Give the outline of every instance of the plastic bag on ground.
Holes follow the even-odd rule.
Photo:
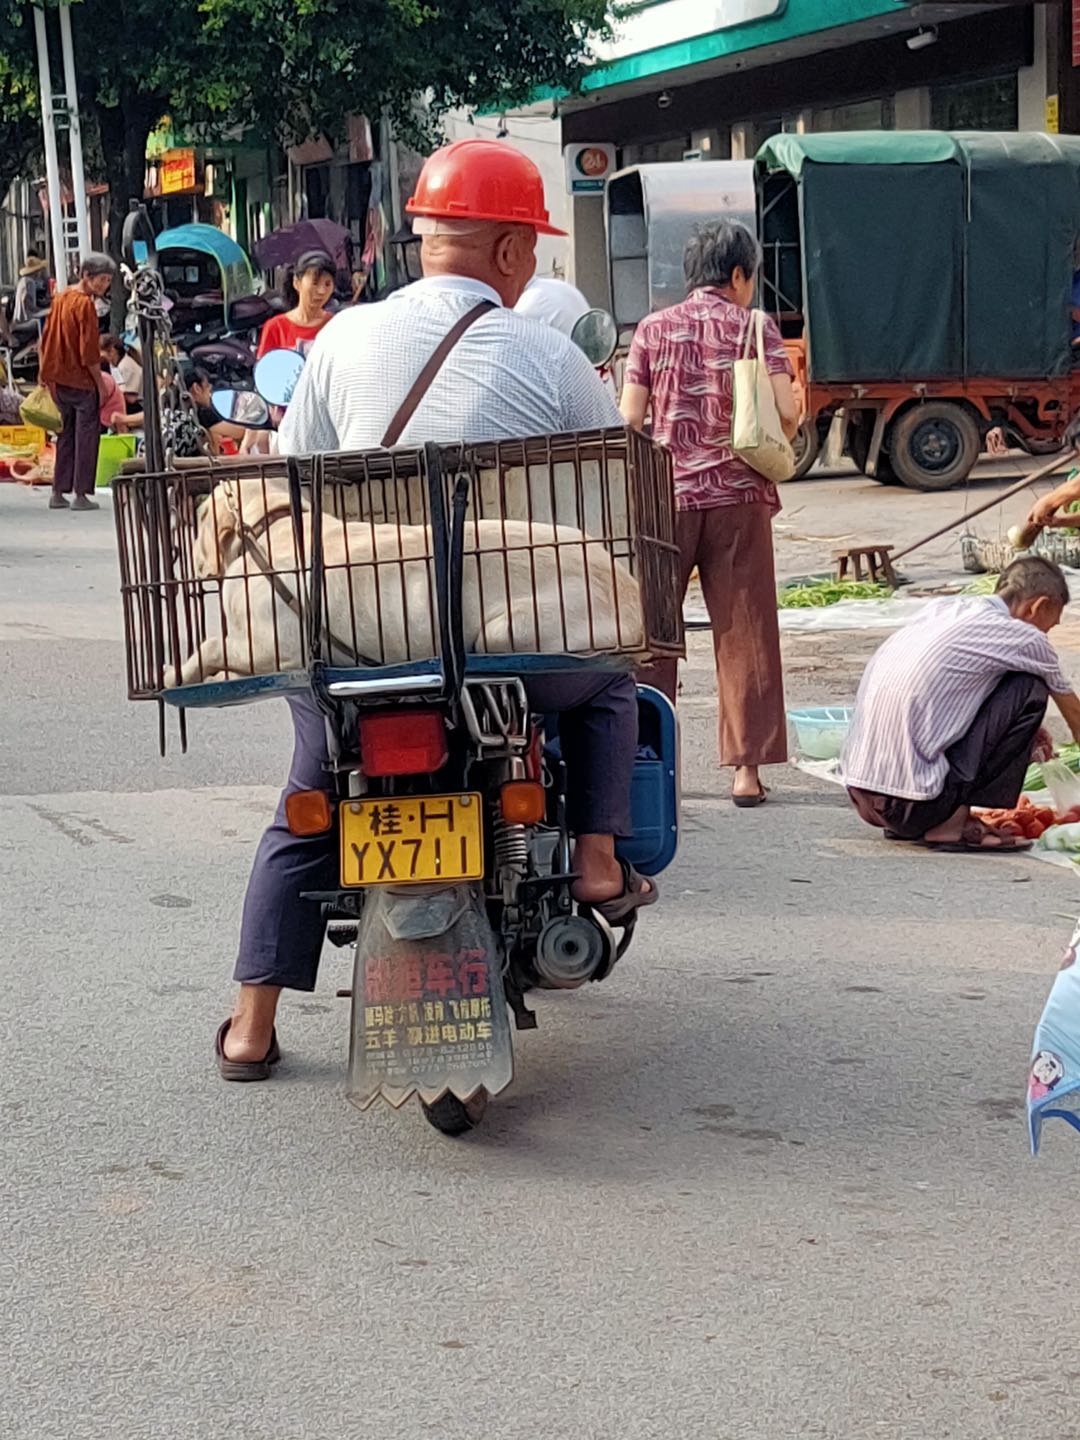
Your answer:
[[[1078,923],[1047,1001],[1034,1038],[1027,1096],[1030,1141],[1033,1155],[1038,1153],[1043,1120],[1053,1117],[1061,1118],[1080,1131],[1080,968],[1075,964],[1080,943],[1080,923]]]
[[[1080,806],[1080,776],[1076,775],[1062,760],[1052,759],[1041,764],[1041,771],[1054,809],[1058,815],[1063,815]]]

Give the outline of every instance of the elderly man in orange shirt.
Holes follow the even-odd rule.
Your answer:
[[[79,283],[59,294],[53,301],[41,340],[40,379],[49,389],[59,409],[63,427],[57,439],[55,469],[50,508],[88,510],[99,508],[91,497],[95,488],[100,428],[99,410],[109,396],[101,368],[99,323],[94,300],[107,295],[117,267],[109,256],[92,252],[83,259]],[[67,497],[74,489],[74,501],[69,505]]]

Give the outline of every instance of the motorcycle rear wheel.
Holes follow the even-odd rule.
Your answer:
[[[430,1105],[421,1102],[421,1107],[428,1122],[442,1134],[452,1138],[460,1137],[475,1128],[483,1118],[490,1098],[486,1090],[481,1089],[465,1103],[449,1093]]]

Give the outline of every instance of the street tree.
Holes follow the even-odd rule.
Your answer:
[[[201,126],[208,138],[240,123],[261,138],[286,144],[322,134],[334,138],[350,114],[389,115],[409,140],[434,139],[439,116],[453,105],[495,110],[518,104],[538,87],[574,87],[588,68],[590,38],[607,29],[608,0],[246,0],[73,0],[72,15],[81,106],[91,138],[96,138],[110,195],[110,245],[116,254],[128,205],[143,194],[146,144],[151,131],[166,113],[178,127]],[[33,27],[25,0],[0,0],[0,107],[0,154],[25,159],[29,113],[38,121]]]
[[[32,25],[27,9],[16,0],[0,0],[0,196],[4,195],[39,146],[41,139],[41,122],[37,99],[37,75],[32,53]],[[28,31],[31,45],[24,43],[27,37]]]

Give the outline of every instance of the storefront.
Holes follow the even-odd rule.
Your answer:
[[[563,144],[613,144],[618,167],[658,161],[701,161],[751,157],[774,133],[874,129],[1053,129],[1059,42],[1056,6],[955,0],[951,3],[913,5],[895,0],[656,0],[627,19],[605,54],[608,65],[590,77],[583,94],[561,102]],[[602,199],[584,194],[573,199],[575,280],[596,303],[608,302]]]

